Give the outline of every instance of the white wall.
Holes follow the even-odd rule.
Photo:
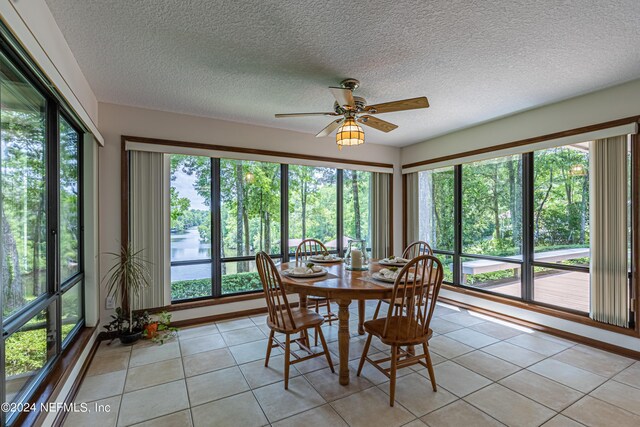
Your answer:
[[[443,156],[528,138],[595,124],[632,116],[640,115],[640,79],[631,82],[528,111],[455,132],[402,148],[401,158],[403,164],[412,163]],[[455,292],[443,290],[442,295],[448,298],[536,323],[638,351],[640,351],[640,339],[592,327],[495,302],[489,300]]]
[[[99,128],[105,140],[105,146],[99,150],[100,253],[118,251],[120,243],[120,164],[121,136],[125,135],[260,149],[388,163],[394,165],[394,226],[395,252],[401,251],[401,221],[402,209],[401,202],[400,149],[381,145],[369,144],[359,147],[348,148],[338,151],[337,146],[325,140],[318,140],[314,135],[220,120],[104,103],[99,103]],[[198,311],[197,317],[221,313],[228,309],[221,306],[216,306]],[[252,308],[255,303],[250,302],[234,306],[235,311]],[[101,278],[109,266],[109,261],[102,256],[101,263]],[[104,308],[104,292],[101,299],[102,320],[108,314]],[[182,319],[184,313],[174,315],[175,320]]]
[[[640,79],[624,84],[528,111],[448,134],[403,148],[401,156],[402,164],[406,164],[471,150],[567,130],[640,114]]]
[[[0,0],[0,13],[2,20],[27,51],[42,71],[74,110],[100,143],[103,138],[97,130],[98,116],[98,102],[67,43],[44,0]]]

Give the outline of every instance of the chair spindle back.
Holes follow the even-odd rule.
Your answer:
[[[306,256],[319,255],[327,251],[326,247],[323,243],[316,239],[304,239],[298,246],[295,253],[295,262],[302,260]]]
[[[383,332],[383,338],[399,338],[412,339],[424,336],[428,331],[429,325],[432,317],[443,278],[443,268],[441,262],[435,257],[431,255],[422,255],[412,259],[403,267],[395,281],[391,301],[403,301],[399,316],[395,316],[393,322],[398,328],[389,328],[393,314],[398,312],[394,304],[390,304]]]
[[[411,259],[423,255],[433,255],[433,250],[427,242],[423,241],[416,241],[407,246],[407,248],[403,252],[402,258]]]
[[[276,267],[273,261],[266,252],[262,251],[256,254],[256,262],[259,275],[262,282],[265,296],[267,302],[269,319],[276,327],[283,328],[291,327],[295,329],[296,327],[288,301],[286,294],[282,286],[281,280]]]

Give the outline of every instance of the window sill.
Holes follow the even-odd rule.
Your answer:
[[[586,315],[582,315],[563,311],[559,309],[555,309],[528,302],[520,301],[509,298],[488,294],[484,292],[479,292],[469,289],[463,288],[453,285],[443,284],[442,289],[458,293],[480,298],[499,303],[547,315],[593,327],[617,333],[635,337],[640,337],[639,331],[632,328],[623,328],[618,326],[601,323],[593,320]]]
[[[223,297],[203,299],[196,301],[192,301],[180,302],[166,306],[147,310],[150,314],[159,313],[164,311],[171,312],[212,306],[221,305],[264,298],[264,293],[261,291],[255,291],[255,292],[238,295],[223,296]]]

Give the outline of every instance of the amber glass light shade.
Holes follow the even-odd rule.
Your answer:
[[[336,136],[336,142],[339,147],[348,146],[359,145],[364,143],[364,132],[362,128],[357,124],[354,118],[350,117],[345,120],[345,122],[338,128]]]

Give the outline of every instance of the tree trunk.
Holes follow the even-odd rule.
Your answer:
[[[358,189],[357,171],[354,170],[352,173],[352,186],[354,207],[355,223],[355,227],[356,239],[361,239],[361,226],[360,209]]]
[[[15,239],[11,231],[10,225],[3,211],[2,214],[2,274],[3,280],[2,284],[3,298],[3,312],[11,312],[16,308],[24,305],[24,290],[21,271],[19,261],[19,256]]]
[[[493,184],[493,207],[494,215],[495,237],[499,241],[501,238],[501,233],[499,213],[498,194],[498,165],[496,164],[494,165]]]
[[[242,162],[236,162],[236,194],[237,202],[236,225],[236,256],[243,256],[243,223],[244,203],[244,199]],[[244,263],[238,263],[238,272],[244,272]]]
[[[267,253],[271,253],[271,239],[270,226],[271,222],[270,213],[267,211],[268,212],[264,212],[264,249]]]
[[[306,212],[307,190],[307,185],[306,181],[303,181],[301,187],[301,193],[302,213],[301,211],[302,216],[301,221],[302,219],[302,239],[303,241],[306,237]]]

